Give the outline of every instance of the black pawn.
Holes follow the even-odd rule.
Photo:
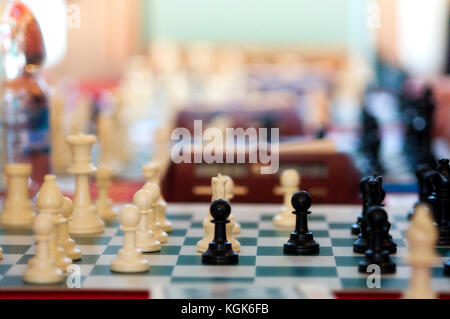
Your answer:
[[[444,273],[446,276],[450,276],[450,259],[445,263],[444,264]]]
[[[375,206],[368,209],[367,216],[368,228],[370,235],[370,247],[365,253],[365,259],[359,263],[359,272],[366,273],[369,266],[375,264],[379,266],[382,274],[396,273],[396,264],[391,261],[388,250],[384,249],[383,244],[385,237],[385,226],[388,221],[388,216],[386,212],[382,207]]]
[[[230,204],[224,199],[219,199],[212,202],[210,206],[210,211],[213,218],[211,222],[215,224],[215,228],[214,239],[210,243],[207,251],[202,254],[202,261],[204,264],[221,265],[237,264],[239,255],[233,251],[231,243],[226,239],[226,224],[230,222],[227,218],[228,218],[231,212]]]
[[[312,203],[312,199],[309,193],[305,191],[298,191],[292,196],[291,203],[294,209],[292,213],[296,215],[296,223],[294,231],[292,232],[288,241],[284,245],[284,253],[293,255],[312,254],[317,254],[319,251],[319,244],[314,241],[312,232],[308,231],[307,219],[307,215],[312,214],[309,210]]]
[[[365,196],[366,188],[366,184],[368,181],[370,177],[363,177],[360,181],[360,188],[361,198],[363,201],[362,209],[362,213],[357,217],[357,222],[352,225],[351,230],[352,235],[358,236],[359,235],[361,231],[361,227],[360,226],[364,219],[364,212],[366,208],[366,194]]]

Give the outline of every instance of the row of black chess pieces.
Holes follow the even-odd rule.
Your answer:
[[[382,273],[391,273],[395,272],[395,264],[389,259],[389,254],[395,254],[397,250],[397,246],[389,232],[391,225],[388,220],[388,216],[386,212],[383,208],[383,203],[386,193],[383,187],[383,181],[381,176],[374,175],[363,178],[360,183],[360,189],[363,202],[362,212],[355,223],[352,227],[351,231],[353,235],[357,235],[358,239],[353,243],[353,251],[356,253],[366,253],[366,260],[360,263],[359,271],[364,273],[367,269],[367,261],[375,261],[371,263],[379,265]],[[434,224],[438,231],[439,235],[437,246],[450,246],[450,189],[449,176],[450,168],[448,159],[441,159],[434,170],[429,164],[423,164],[418,167],[417,172],[419,183],[419,199],[415,205],[415,207],[421,203],[425,203],[429,205],[433,213],[434,220]],[[444,264],[444,273],[450,276],[450,260]],[[378,230],[380,219],[384,220],[382,227]],[[409,218],[412,216],[414,209],[408,213]],[[373,253],[378,250],[378,255]],[[381,215],[386,216],[381,218]]]
[[[397,247],[389,233],[390,226],[387,213],[381,205],[385,195],[382,185],[382,177],[374,175],[364,179],[364,194],[368,193],[363,210],[363,217],[359,220],[358,227],[361,231],[358,239],[354,245],[354,252],[359,253],[365,253],[365,259],[359,263],[359,272],[366,273],[369,266],[375,264],[379,265],[382,273],[392,273],[396,271],[396,265],[391,260],[389,254],[396,252]],[[290,237],[283,247],[284,253],[288,255],[314,255],[320,253],[320,245],[315,241],[312,233],[308,228],[308,215],[311,214],[312,196],[306,191],[298,191],[291,197],[291,204],[294,209],[292,213],[296,215],[295,229],[291,232]],[[206,264],[238,264],[238,254],[233,251],[231,243],[226,239],[226,226],[231,210],[230,204],[225,199],[219,199],[212,202],[210,211],[213,218],[211,222],[215,224],[215,233],[213,241],[209,245],[208,250],[203,253],[202,262]]]
[[[363,202],[362,207],[362,212],[355,223],[352,227],[351,231],[353,235],[359,235],[353,244],[353,252],[359,254],[365,254],[366,258],[359,263],[359,272],[366,273],[369,265],[374,264],[379,265],[381,273],[396,273],[396,264],[391,260],[390,255],[397,253],[397,244],[393,241],[392,237],[389,233],[391,227],[386,210],[383,207],[383,203],[386,193],[383,187],[383,181],[381,176],[376,174],[362,178],[360,185],[360,191]]]

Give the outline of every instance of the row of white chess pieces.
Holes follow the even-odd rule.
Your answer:
[[[62,281],[66,272],[73,261],[80,260],[82,256],[81,250],[76,247],[75,242],[70,236],[69,226],[73,209],[72,201],[63,195],[56,182],[56,175],[47,175],[37,197],[36,202],[39,213],[33,217],[32,227],[37,241],[35,256],[29,260],[28,265],[23,275],[23,280],[28,283],[39,284],[55,284]],[[125,205],[119,215],[122,230],[124,234],[122,247],[110,266],[112,271],[123,273],[138,273],[148,271],[150,266],[148,260],[144,258],[143,252],[156,252],[161,250],[161,244],[168,242],[168,236],[160,224],[156,213],[157,207],[161,207],[161,194],[158,184],[148,181],[133,197],[133,204]],[[218,175],[212,178],[213,199],[219,198],[226,198],[231,199],[232,188],[225,188],[225,184],[234,185],[230,177]],[[212,217],[210,215],[204,220],[205,238],[200,241],[198,247],[200,251],[205,251],[209,242],[213,240],[214,226],[210,221]],[[236,224],[233,217],[229,230],[234,233],[239,231],[239,226],[235,228]],[[230,237],[235,249],[239,251],[240,246],[230,233]],[[147,164],[143,170],[153,168],[154,164]],[[206,247],[200,246],[203,241]]]

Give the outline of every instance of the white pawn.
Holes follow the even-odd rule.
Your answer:
[[[32,226],[37,242],[36,252],[34,257],[28,261],[28,264],[23,276],[24,282],[34,284],[55,284],[61,282],[64,277],[63,273],[55,263],[50,252],[50,241],[54,228],[53,218],[49,215],[45,214],[40,214],[35,217]]]
[[[59,242],[61,246],[64,250],[65,254],[74,261],[82,259],[82,254],[80,250],[76,245],[74,240],[70,237],[68,225],[68,222],[72,213],[73,205],[72,201],[68,198],[64,196],[63,203],[64,201],[61,211],[63,218],[61,221],[59,231]]]
[[[147,183],[149,182],[157,184],[160,188],[160,184],[162,167],[161,163],[157,161],[154,161],[143,166],[142,170]],[[168,220],[166,216],[167,204],[161,193],[160,192],[160,196],[157,201],[155,209],[156,215],[159,222],[162,228],[166,232],[171,232],[173,228],[172,223]]]
[[[233,179],[229,176],[224,176],[227,180],[225,186],[225,198],[231,205],[231,201],[234,197],[234,187],[235,185]],[[229,217],[229,220],[234,223],[233,232],[233,234],[236,234],[240,233],[241,229],[241,225],[236,221],[235,216],[232,212]]]
[[[123,231],[124,235],[123,247],[119,251],[117,256],[111,263],[111,270],[115,272],[128,273],[137,273],[149,271],[149,263],[144,257],[142,253],[136,246],[136,232],[138,228],[139,218],[139,209],[133,205],[126,205],[120,213],[119,218],[121,225],[121,230]]]
[[[212,216],[210,212],[208,212],[207,217],[203,221],[203,226],[205,234],[203,238],[197,243],[197,251],[202,253],[207,250],[210,242],[214,239],[215,225],[211,222]],[[211,179],[212,197],[212,201],[220,198],[225,199],[226,195],[225,191],[227,180],[225,177],[218,173],[218,176]],[[226,225],[226,229],[227,239],[232,245],[233,250],[236,252],[240,252],[240,243],[234,238],[233,234],[234,222],[230,220],[230,222]]]
[[[98,190],[98,197],[96,202],[96,206],[98,214],[102,220],[106,222],[110,221],[115,220],[117,216],[113,209],[113,203],[108,193],[109,189],[111,185],[112,172],[110,168],[104,164],[100,164],[97,170],[96,175],[96,182]]]
[[[163,230],[156,213],[157,201],[156,203],[154,202],[152,206],[152,212],[149,219],[150,227],[156,239],[162,244],[164,244],[168,242],[168,234]],[[154,183],[146,183],[143,188],[143,189],[151,192],[154,196],[159,197],[160,193],[160,190],[158,185]]]
[[[148,190],[141,189],[134,195],[133,200],[134,203],[138,208],[140,212],[140,216],[139,229],[137,230],[136,237],[137,247],[143,252],[155,252],[161,250],[161,246],[160,242],[156,239],[153,232],[150,227],[150,215],[153,214],[152,209],[153,204],[157,199],[157,193],[148,191]]]
[[[55,225],[53,232],[51,236],[50,247],[51,256],[54,258],[56,264],[62,271],[66,271],[68,266],[72,264],[72,260],[66,256],[64,250],[60,244],[59,237],[61,225],[64,221],[61,212],[64,203],[62,194],[56,182],[56,176],[52,175],[46,175],[42,186],[36,199],[36,203],[41,214],[47,214],[52,217]]]
[[[433,224],[433,218],[430,210],[428,206],[424,204],[419,204],[416,208],[410,226],[407,233],[407,237],[410,248],[408,260],[412,268],[411,280],[409,288],[403,296],[406,299],[433,299],[438,297],[433,291],[431,284],[431,267],[437,262],[437,256],[434,248],[438,239],[438,232],[436,228]]]
[[[0,225],[4,228],[30,229],[34,215],[28,189],[28,180],[32,171],[32,168],[30,164],[20,163],[6,165],[4,168],[4,172],[7,182],[7,193],[2,213],[0,216]]]
[[[283,205],[280,210],[278,214],[274,216],[273,221],[275,226],[282,227],[295,227],[296,217],[292,212],[294,210],[291,203],[291,199],[295,192],[299,190],[300,180],[300,175],[296,170],[292,169],[288,169],[283,171],[280,178],[281,190],[283,197]]]

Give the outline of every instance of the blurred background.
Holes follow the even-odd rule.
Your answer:
[[[46,49],[46,60],[39,68],[39,76],[47,83],[51,125],[49,137],[51,170],[63,173],[71,160],[63,139],[70,133],[84,132],[97,134],[101,143],[96,148],[94,158],[108,162],[122,178],[134,178],[140,174],[140,167],[157,151],[154,138],[166,134],[164,128],[191,125],[194,118],[203,118],[216,127],[236,127],[224,125],[249,125],[257,120],[262,127],[279,127],[282,138],[306,137],[333,140],[339,152],[350,154],[361,171],[371,173],[376,170],[385,174],[388,181],[399,184],[407,184],[414,180],[414,167],[419,163],[449,156],[450,121],[450,1],[446,0],[294,0],[169,0],[23,0],[39,22]],[[8,74],[8,55],[16,54],[3,47],[2,78],[7,81],[16,76]],[[13,161],[15,157],[11,155],[2,161]]]

